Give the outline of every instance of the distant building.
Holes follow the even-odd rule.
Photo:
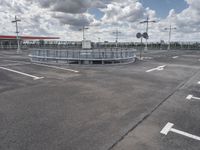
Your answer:
[[[0,49],[16,49],[17,45],[17,37],[15,36],[4,35],[0,35]],[[37,40],[41,41],[46,40],[52,40],[59,39],[59,37],[49,37],[33,36],[19,36],[20,42],[21,43],[23,43],[25,41]]]

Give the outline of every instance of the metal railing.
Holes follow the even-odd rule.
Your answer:
[[[43,49],[33,49],[32,48],[31,53],[29,56],[35,60],[35,59],[39,59],[39,60],[43,59],[48,60],[48,59],[59,60],[98,60],[115,60],[126,59],[130,59],[135,57],[135,50],[127,49],[103,49],[83,50],[61,50]]]

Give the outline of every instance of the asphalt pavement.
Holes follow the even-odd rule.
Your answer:
[[[200,51],[181,51],[177,50],[169,51],[149,51],[143,54],[143,59],[130,64],[82,66],[76,65],[57,65],[39,64],[31,63],[26,54],[19,55],[14,51],[0,51],[0,149],[5,150],[170,150],[198,150],[200,146],[200,140],[189,137],[186,133],[197,137],[200,136],[200,108],[199,92],[200,86],[198,83],[200,80]],[[166,135],[159,133],[169,123],[175,124]],[[177,129],[185,133],[176,133],[171,129]]]

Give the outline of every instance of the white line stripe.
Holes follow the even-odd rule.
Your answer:
[[[154,59],[151,57],[142,57],[142,59]]]
[[[29,64],[31,63],[12,63],[14,64],[9,64],[1,65],[0,67],[15,66],[24,65]]]
[[[168,122],[165,126],[160,132],[162,134],[167,135],[170,130],[174,125],[175,124],[171,123]]]
[[[171,131],[178,134],[188,137],[193,139],[198,140],[200,141],[200,137],[199,137],[195,135],[190,134],[186,132],[181,131],[176,129],[171,128],[170,131]]]
[[[200,100],[200,98],[198,97],[194,97],[193,95],[189,95],[185,98],[188,100],[194,99],[199,100]]]
[[[200,84],[200,82],[199,80],[197,84]]]
[[[157,70],[157,68],[153,68],[153,69],[148,70],[145,72],[151,72]]]
[[[200,100],[200,98],[198,97],[194,97],[194,96],[191,98],[198,100]]]
[[[11,62],[15,62],[16,63],[17,62],[18,63],[23,61],[19,61],[9,60],[2,60],[4,61]]]
[[[47,65],[43,64],[33,63],[22,61],[15,61],[11,60],[7,60],[5,61],[15,62],[27,64],[32,64],[46,67],[57,69],[68,71],[75,72],[75,73],[79,73],[79,71],[71,69],[64,68],[55,66]]]
[[[173,56],[175,57],[171,57],[174,59],[178,58],[180,56]]]
[[[167,66],[165,65],[161,66],[159,66],[155,68],[145,71],[147,72],[151,72],[156,70],[160,71],[165,69],[163,68]]]
[[[43,79],[45,77],[39,77],[25,73],[14,70],[8,68],[2,67],[0,67],[0,69],[6,70],[12,72],[26,76],[33,78],[33,80]]]
[[[195,135],[193,135],[189,133],[185,132],[172,128],[174,125],[173,123],[168,122],[165,126],[160,132],[162,134],[167,135],[169,131],[170,133],[170,131],[184,136],[191,138],[195,140],[199,140],[200,142],[200,137]]]
[[[43,64],[32,63],[32,64],[46,67],[57,69],[68,71],[74,72],[77,73],[80,71],[64,68],[55,66],[53,66]]]

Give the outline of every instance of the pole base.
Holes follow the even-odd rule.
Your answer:
[[[148,50],[147,46],[145,46],[144,51],[145,52],[149,51]]]
[[[17,54],[21,54],[22,53],[21,49],[17,49]]]

